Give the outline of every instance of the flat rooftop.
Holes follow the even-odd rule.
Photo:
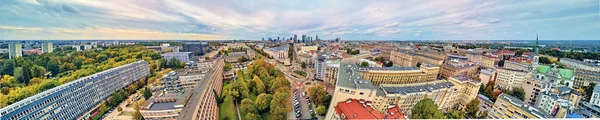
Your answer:
[[[525,104],[524,102],[519,99],[504,93],[498,96],[498,99],[504,99],[504,100],[509,102],[509,104],[512,104],[522,109],[523,110],[528,112],[534,115],[539,118],[550,118],[552,117],[548,114],[544,112],[539,108]]]
[[[360,89],[377,89],[377,87],[372,85],[371,81],[361,79],[358,69],[359,69],[357,65],[345,62],[342,62],[340,66],[337,83],[336,85],[349,88]]]
[[[361,66],[360,68],[359,66],[359,71],[369,71],[373,70],[380,71],[402,71],[417,70],[421,70],[417,67],[375,67]]]
[[[447,88],[451,88],[456,85],[448,81],[444,80],[439,80],[441,81],[429,82],[421,84],[412,84],[409,86],[382,86],[381,89],[387,94],[400,94],[404,95],[412,93],[425,92],[430,92],[441,89]]]

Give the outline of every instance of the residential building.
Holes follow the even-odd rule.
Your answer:
[[[219,108],[217,105],[216,96],[221,95],[223,76],[223,70],[224,62],[223,58],[217,58],[214,63],[215,67],[206,73],[206,75],[203,80],[200,81],[195,88],[194,88],[189,91],[193,92],[186,104],[181,111],[179,117],[176,119],[191,120],[217,120],[219,113]]]
[[[499,95],[490,112],[488,112],[488,116],[487,119],[537,119],[550,118],[552,117],[548,114],[542,111],[540,108],[525,104],[525,103],[517,98],[504,93],[503,93]]]
[[[574,104],[570,101],[559,97],[558,94],[549,92],[545,92],[540,95],[540,101],[537,106],[538,107],[544,112],[548,114],[557,118],[564,118],[566,115],[568,110],[574,108]]]
[[[506,69],[514,70],[525,71],[530,71],[531,69],[531,65],[525,63],[512,61],[508,60],[506,60],[505,59],[503,68]]]
[[[162,57],[168,61],[169,61],[173,58],[174,58],[179,61],[185,63],[190,62],[190,56],[188,56],[192,53],[190,52],[168,52],[170,53],[165,53],[161,54]]]
[[[593,83],[600,84],[600,71],[596,71],[596,72],[589,71],[575,70],[575,74],[573,88],[580,88],[586,86],[587,86],[591,83]]]
[[[15,58],[17,57],[21,57],[23,55],[22,44],[20,43],[12,43],[8,45],[9,47],[9,59]]]
[[[600,118],[600,106],[594,105],[587,102],[581,102],[581,107],[579,108],[582,108],[577,110],[580,111],[581,115],[586,118]]]
[[[482,64],[483,55],[481,53],[475,52],[467,52],[466,56],[468,59],[468,60],[477,64],[480,65]]]
[[[254,54],[256,54],[254,50],[250,49],[246,49],[248,50],[246,52],[249,59],[255,59],[256,55]]]
[[[491,68],[495,67],[496,63],[496,62],[498,58],[497,56],[489,55],[484,55],[482,58],[482,62],[481,66],[484,67]]]
[[[591,98],[590,96],[590,100],[589,103],[597,106],[600,106],[600,85],[595,85],[597,86],[594,86],[593,92]]]
[[[438,105],[439,109],[449,110],[454,106],[459,106],[461,105],[450,101],[461,97],[468,98],[474,98],[480,84],[471,84],[477,82],[470,79],[455,78],[454,82],[458,83],[458,85],[448,80],[437,80],[436,77],[439,67],[429,64],[422,65],[420,70],[417,68],[398,67],[386,68],[360,67],[358,65],[344,62],[340,65],[338,77],[332,98],[332,101],[341,101],[349,99],[363,99],[367,101],[374,101],[370,104],[379,112],[385,112],[386,108],[393,105],[400,107],[401,111],[406,111],[410,116],[410,109],[419,101],[426,98],[430,98]],[[326,118],[333,118],[335,108],[330,105]],[[420,71],[419,75],[413,74],[413,71]],[[434,73],[431,77],[422,77]],[[475,90],[473,95],[471,90]],[[434,80],[426,80],[432,78]],[[423,74],[423,76],[418,76]]]
[[[450,109],[453,109],[462,110],[467,107],[465,106],[477,97],[479,88],[482,84],[478,81],[470,78],[469,76],[463,75],[459,75],[455,76],[452,76],[447,80],[451,82],[455,85],[453,89],[457,90],[457,93],[453,93],[452,98],[448,98],[448,103],[445,104],[453,107]]]
[[[403,112],[400,110],[398,106],[394,105],[392,105],[386,108],[386,112],[382,113],[378,111],[372,106],[372,102],[370,101],[361,100],[353,99],[349,99],[345,101],[336,102],[338,103],[334,105],[335,110],[331,112],[333,112],[333,118],[327,118],[330,119],[400,119],[406,119],[407,115],[406,117]]]
[[[326,63],[328,61],[326,56],[321,56],[319,57],[318,57],[316,62],[315,63],[315,67],[316,71],[315,75],[315,79],[319,80],[323,80],[325,79],[325,75]]]
[[[485,68],[480,70],[480,73],[478,77],[479,78],[481,83],[485,86],[490,82],[492,81],[496,81],[496,69],[494,68]]]
[[[373,85],[386,84],[406,84],[424,82],[437,80],[437,75],[439,71],[439,67],[434,65],[429,64],[425,64],[420,67],[385,67],[381,68],[377,67],[359,67],[358,69],[361,79],[363,79],[371,81]]]
[[[576,70],[593,71],[600,71],[600,65],[590,63],[577,60],[563,57],[564,58],[560,58],[560,63],[566,65],[566,67],[575,69]]]
[[[145,77],[151,72],[148,63],[145,61],[141,60],[124,65],[86,76],[50,89],[44,91],[4,107],[0,111],[0,119],[4,120],[37,119],[59,119],[63,120],[68,119],[91,119],[92,116],[86,113],[96,107],[104,100],[108,98],[113,92],[126,87],[130,84]]]
[[[338,73],[340,66],[340,62],[339,60],[337,61],[327,61],[325,67],[324,80],[325,82],[330,84],[335,85],[338,78]]]
[[[41,46],[43,54],[44,53],[53,52],[53,46],[52,42],[43,42]]]
[[[542,92],[550,91],[552,87],[552,84],[548,81],[540,80],[542,79],[538,76],[535,76],[533,77],[524,81],[523,82],[521,86],[523,89],[525,93],[524,98],[524,102],[529,105],[537,105],[539,100],[540,94],[544,93]]]
[[[450,59],[452,60],[447,60],[441,67],[440,76],[444,78],[448,78],[452,76],[460,75],[461,74],[469,76],[475,75],[474,74],[477,70],[477,66],[474,65],[465,61],[456,59]]]
[[[524,80],[531,79],[532,75],[532,73],[527,71],[513,70],[501,68],[497,68],[497,76],[495,84],[495,87],[499,87],[505,89],[510,90],[514,87],[521,87],[521,86]]]
[[[417,58],[416,54],[406,51],[391,51],[390,57],[390,61],[394,62],[393,63],[401,66],[412,67],[416,66],[418,62],[418,58]]]

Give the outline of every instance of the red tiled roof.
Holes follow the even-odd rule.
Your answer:
[[[349,100],[338,102],[338,104],[334,107],[336,112],[337,116],[344,116],[346,117],[342,119],[404,119],[404,115],[397,106],[389,107],[387,113],[383,114],[380,113],[376,110],[370,105],[370,101],[359,100],[353,99],[349,99]]]

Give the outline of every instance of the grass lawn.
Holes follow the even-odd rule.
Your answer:
[[[233,100],[225,99],[219,106],[219,119],[222,120],[226,117],[230,120],[237,120],[237,118],[235,106],[233,102]]]
[[[298,70],[294,70],[293,72],[302,76],[306,77],[307,73],[304,71]]]

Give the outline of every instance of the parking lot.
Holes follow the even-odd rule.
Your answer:
[[[299,113],[296,111],[299,111],[301,116],[300,116],[296,118],[303,119],[311,119],[311,108],[310,110],[308,106],[309,102],[308,104],[306,97],[309,96],[305,94],[303,97],[302,93],[305,92],[301,89],[295,89],[294,92],[295,99],[293,99],[293,103],[295,104],[292,104],[294,109],[294,113]],[[297,103],[299,107],[295,108],[296,104]]]

